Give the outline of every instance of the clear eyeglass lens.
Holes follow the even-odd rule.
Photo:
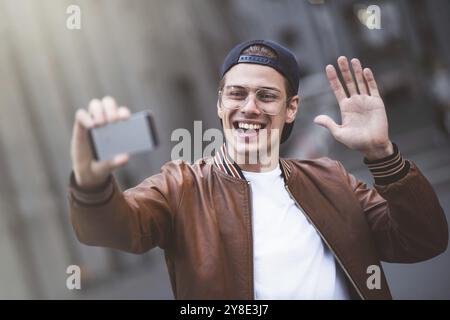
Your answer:
[[[279,113],[281,106],[281,99],[280,95],[277,91],[266,89],[259,89],[255,91],[256,101],[258,108],[263,112],[270,115],[275,115]],[[226,88],[220,93],[222,105],[228,109],[237,109],[243,107],[248,101],[250,95],[248,90],[244,88],[236,87],[230,87]]]

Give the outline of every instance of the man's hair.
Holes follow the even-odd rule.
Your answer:
[[[254,45],[252,45],[245,49],[242,53],[244,55],[249,55],[260,56],[273,59],[277,59],[278,57],[275,51],[269,47],[264,45],[258,44]],[[296,95],[297,93],[290,83],[287,78],[283,75],[285,86],[287,99],[288,99]],[[225,83],[225,75],[224,75],[219,84],[219,90],[220,92],[223,88]]]

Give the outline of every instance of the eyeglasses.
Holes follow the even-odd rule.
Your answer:
[[[292,98],[284,99],[279,91],[266,88],[261,88],[254,90],[250,90],[250,88],[239,86],[229,86],[219,91],[219,97],[221,105],[222,106],[227,109],[233,110],[241,108],[247,104],[251,93],[254,92],[257,107],[264,113],[270,115],[276,115],[280,113],[285,101],[287,102]]]

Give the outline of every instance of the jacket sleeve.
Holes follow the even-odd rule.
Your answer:
[[[122,192],[113,176],[109,180],[104,186],[96,190],[82,190],[77,186],[72,172],[69,190],[69,203],[72,226],[79,241],[87,245],[108,247],[134,253],[143,253],[157,246],[165,249],[170,245],[172,224],[172,219],[183,194],[180,167],[170,162],[162,168],[162,172],[146,179],[135,187]]]
[[[390,183],[380,185],[375,172],[370,169],[375,178],[374,188],[370,188],[350,174],[339,164],[363,210],[374,238],[380,259],[387,262],[410,263],[426,260],[438,255],[446,250],[448,243],[448,226],[444,212],[431,185],[412,161],[404,160],[407,167],[401,178],[386,175],[382,178]],[[377,176],[381,176],[380,171]]]

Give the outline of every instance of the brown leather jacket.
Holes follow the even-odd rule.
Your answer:
[[[223,155],[218,154],[215,158],[204,159],[194,164],[177,161],[170,162],[162,167],[162,172],[148,178],[135,187],[122,192],[113,178],[102,188],[88,192],[79,190],[76,185],[72,175],[69,198],[72,223],[78,239],[88,245],[109,247],[136,253],[143,253],[156,246],[164,250],[175,299],[254,299],[253,274],[251,187],[227,161]],[[431,186],[412,161],[407,175],[391,184],[369,188],[346,171],[340,163],[327,158],[322,158],[315,160],[280,160],[287,191],[305,213],[335,257],[347,277],[349,287],[354,296],[365,299],[390,299],[391,295],[379,261],[410,263],[430,259],[446,250],[448,241],[448,229],[445,215]],[[378,265],[381,270],[381,289],[369,289],[367,282],[370,275],[367,269],[370,265]]]

